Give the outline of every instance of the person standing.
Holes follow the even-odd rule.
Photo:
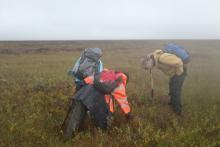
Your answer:
[[[174,44],[167,44],[163,50],[159,49],[154,51],[154,52],[149,54],[141,59],[141,66],[142,68],[147,70],[151,70],[155,67],[163,72],[170,77],[169,82],[169,92],[170,100],[169,104],[173,109],[176,114],[181,115],[182,110],[181,97],[182,87],[186,77],[187,73],[187,66],[186,66],[190,59],[189,53],[186,50],[179,46]]]

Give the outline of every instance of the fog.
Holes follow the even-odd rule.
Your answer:
[[[220,0],[136,0],[56,0],[0,0],[0,40],[89,40],[122,39],[220,39]]]

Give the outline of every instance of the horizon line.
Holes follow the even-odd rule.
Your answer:
[[[213,39],[207,38],[209,39],[50,39],[52,40],[48,39],[44,39],[40,40],[36,39],[30,40],[32,39],[28,40],[30,39],[24,40],[26,39],[22,40],[0,40],[0,42],[15,42],[30,41],[155,41],[153,40],[157,41],[162,40],[160,41],[165,40],[187,40],[185,41],[190,40],[188,41],[193,40],[199,40],[197,41],[202,40],[220,40],[220,39]]]

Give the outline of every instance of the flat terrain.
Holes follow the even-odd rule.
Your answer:
[[[104,146],[127,146],[171,146],[175,147],[184,146],[220,146],[220,44],[220,40],[176,40],[172,41],[186,47],[191,54],[192,60],[188,67],[188,75],[184,84],[182,96],[183,110],[183,116],[179,117],[174,114],[167,104],[169,99],[168,94],[168,78],[159,71],[154,70],[155,88],[156,98],[155,102],[151,102],[149,97],[150,93],[150,87],[149,74],[140,69],[139,64],[139,58],[149,52],[162,47],[169,40],[135,41],[44,41],[32,42],[0,42],[0,146],[84,146],[89,147]],[[134,117],[134,119],[127,123],[119,109],[115,115],[114,126],[109,132],[102,131],[93,126],[88,119],[83,131],[81,131],[71,140],[64,142],[60,139],[57,132],[65,116],[69,103],[69,99],[72,95],[74,86],[72,78],[67,75],[67,71],[72,67],[75,60],[79,57],[81,52],[86,47],[100,47],[105,51],[102,59],[105,67],[123,70],[130,73],[130,80],[127,89]]]

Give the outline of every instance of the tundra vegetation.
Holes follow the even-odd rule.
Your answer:
[[[182,96],[183,110],[183,114],[180,118],[174,114],[168,105],[168,78],[159,71],[153,71],[155,83],[155,101],[150,101],[150,81],[149,74],[139,68],[139,58],[149,52],[161,47],[166,41],[83,41],[31,42],[0,42],[0,146],[90,146],[151,146],[211,146],[220,146],[220,56],[220,41],[186,41],[176,40],[175,42],[185,46],[191,54],[192,60],[188,67],[188,75],[184,84]],[[74,87],[72,78],[67,75],[67,71],[72,67],[73,63],[79,56],[84,47],[98,47],[103,48],[104,52],[103,58],[104,66],[110,68],[119,69],[130,73],[130,81],[127,87],[127,90],[132,108],[134,119],[128,122],[121,116],[122,114],[116,105],[117,112],[115,113],[114,125],[110,131],[103,131],[95,127],[88,118],[83,127],[73,138],[64,143],[58,134],[59,128],[64,118],[69,105],[69,98],[72,96]]]

